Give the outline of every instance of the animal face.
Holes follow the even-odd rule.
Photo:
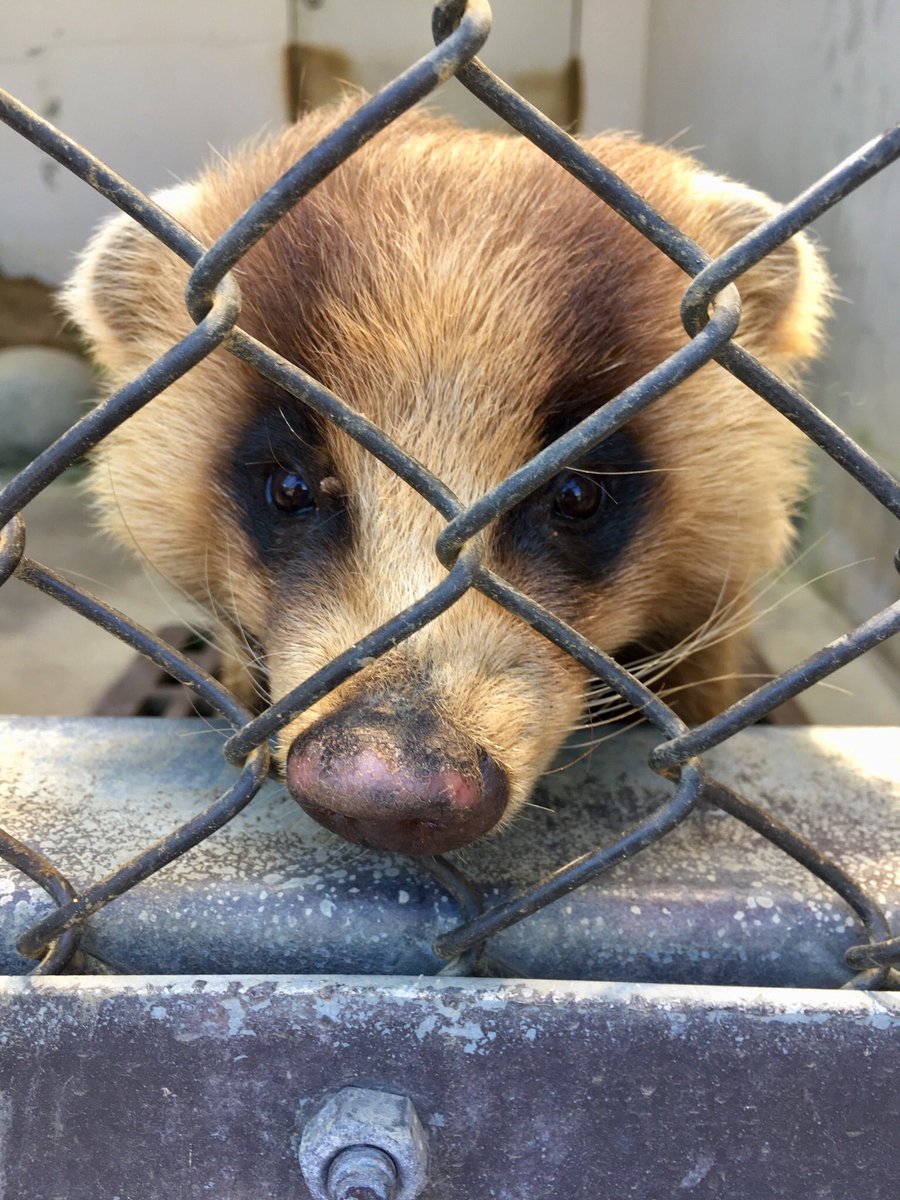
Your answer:
[[[663,255],[531,144],[415,113],[401,118],[334,172],[252,249],[235,270],[244,298],[240,325],[365,414],[469,503],[685,343],[678,308],[687,280]],[[211,611],[237,662],[228,679],[250,701],[262,666],[267,698],[277,699],[438,583],[445,575],[432,550],[443,521],[423,499],[342,431],[220,350],[117,430],[98,450],[92,482],[107,527]],[[734,631],[750,587],[784,554],[803,481],[801,434],[732,377],[711,364],[494,523],[485,534],[485,563],[609,652],[635,660],[688,721],[707,717],[737,696],[744,636]],[[584,670],[479,592],[469,592],[443,615],[295,719],[280,735],[279,758],[292,794],[315,818],[351,840],[412,853],[435,853],[470,842],[515,814],[586,707]],[[192,327],[182,302],[187,268],[138,226],[122,216],[105,225],[88,247],[66,293],[68,309],[92,342],[113,389],[138,372]],[[710,253],[719,254],[773,211],[767,198],[705,172],[689,158],[624,137],[604,136],[588,147]],[[740,342],[789,379],[817,349],[827,280],[812,244],[800,236],[743,277]],[[353,106],[347,101],[207,169],[195,182],[158,195],[158,201],[203,241],[211,242]]]

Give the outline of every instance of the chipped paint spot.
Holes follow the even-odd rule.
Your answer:
[[[416,1037],[421,1041],[425,1036],[433,1031],[437,1022],[436,1016],[432,1014],[424,1018],[418,1025],[416,1029]]]
[[[255,1036],[255,1031],[243,1029],[246,1013],[245,1004],[242,997],[234,996],[220,1001],[220,1005],[227,1015],[228,1022],[227,1035],[231,1037],[244,1035]]]
[[[709,1152],[699,1155],[697,1161],[680,1182],[679,1189],[691,1190],[704,1180],[712,1168],[715,1162],[715,1156]]]

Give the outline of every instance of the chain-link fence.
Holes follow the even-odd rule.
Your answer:
[[[48,892],[56,907],[18,939],[19,953],[39,960],[35,973],[60,972],[72,958],[84,922],[95,912],[207,838],[251,802],[270,770],[268,740],[289,721],[476,589],[547,638],[642,713],[661,738],[650,757],[651,767],[671,782],[671,795],[647,820],[486,911],[460,867],[438,858],[424,861],[457,902],[464,920],[435,940],[435,952],[459,971],[490,972],[490,937],[660,840],[688,816],[702,797],[763,835],[840,895],[860,918],[867,939],[847,952],[848,988],[885,988],[900,984],[900,944],[878,903],[833,862],[779,821],[708,775],[701,755],[900,630],[900,604],[893,605],[692,730],[633,674],[483,564],[478,534],[567,466],[712,360],[718,363],[806,434],[890,512],[900,517],[900,485],[811,403],[732,340],[740,325],[739,278],[779,246],[900,156],[900,126],[875,138],[714,261],[584,148],[503,83],[474,57],[489,35],[490,11],[484,0],[441,0],[434,9],[435,48],[362,105],[289,169],[211,246],[202,245],[122,177],[6,93],[0,93],[0,115],[9,126],[105,196],[192,267],[185,302],[196,327],[133,380],[95,408],[20,473],[0,495],[0,584],[15,576],[110,631],[180,682],[234,727],[224,754],[241,771],[234,785],[213,805],[89,888],[77,890],[49,860],[4,831],[0,836],[0,855]],[[253,245],[322,180],[388,124],[452,76],[629,223],[690,277],[681,307],[689,342],[469,506],[463,506],[445,484],[406,454],[386,433],[240,328],[241,296],[231,272]],[[447,521],[434,546],[447,575],[440,584],[259,714],[253,717],[223,686],[167,643],[25,554],[26,531],[21,509],[86,452],[220,346],[346,432],[424,498]]]

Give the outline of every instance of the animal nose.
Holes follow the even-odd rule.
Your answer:
[[[471,843],[495,825],[506,807],[509,785],[504,771],[488,753],[469,742],[428,712],[398,712],[399,706],[349,704],[299,735],[289,750],[286,779],[291,793],[305,811],[319,823],[352,842],[413,855],[436,854]]]

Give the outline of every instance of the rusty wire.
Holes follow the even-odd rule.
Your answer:
[[[267,775],[269,739],[291,719],[476,588],[560,647],[639,710],[661,736],[649,764],[672,783],[672,793],[656,812],[615,839],[485,911],[476,891],[458,868],[434,859],[425,866],[457,902],[464,921],[435,940],[435,953],[466,971],[492,936],[650,845],[681,823],[702,796],[742,821],[811,871],[844,899],[861,920],[866,939],[848,951],[849,987],[900,986],[900,942],[880,908],[842,869],[777,820],[707,775],[699,756],[900,629],[900,604],[888,608],[694,730],[687,728],[666,704],[612,658],[481,564],[478,533],[571,462],[710,361],[716,361],[789,419],[894,515],[900,516],[900,485],[824,414],[732,340],[741,320],[737,282],[747,270],[900,156],[900,125],[875,138],[714,261],[590,153],[474,58],[490,32],[491,12],[485,0],[439,0],[432,16],[436,47],[384,87],[300,159],[211,246],[203,246],[149,199],[79,145],[1,90],[0,119],[127,213],[193,268],[185,299],[196,327],[151,365],[79,421],[26,467],[0,494],[0,586],[14,575],[107,629],[183,683],[234,728],[224,753],[241,771],[233,786],[209,808],[79,894],[43,855],[0,830],[0,856],[46,889],[56,906],[17,941],[20,953],[39,960],[37,972],[59,971],[72,954],[86,918],[206,838],[252,800]],[[240,291],[229,273],[250,248],[314,187],[391,121],[453,76],[520,134],[536,144],[689,275],[681,308],[689,342],[468,507],[388,436],[315,380],[240,329]],[[200,667],[122,614],[25,555],[25,525],[19,511],[73,463],[219,345],[348,433],[426,499],[447,521],[434,548],[448,575],[439,585],[254,718]]]

